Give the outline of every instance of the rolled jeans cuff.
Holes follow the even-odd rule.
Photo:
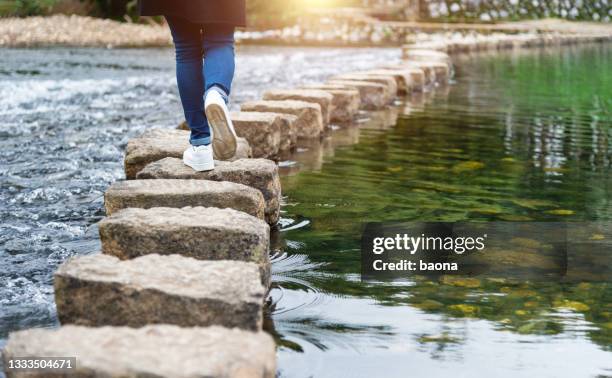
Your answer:
[[[205,138],[201,138],[193,139],[195,138],[190,138],[190,143],[192,146],[196,146],[207,145],[211,144],[211,137],[203,137]]]

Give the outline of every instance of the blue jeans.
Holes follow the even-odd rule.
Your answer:
[[[186,121],[191,131],[190,141],[193,146],[211,144],[211,132],[204,111],[204,97],[206,92],[212,88],[219,91],[226,100],[230,93],[235,68],[234,37],[234,26],[223,24],[196,24],[181,18],[172,16],[165,16],[170,28],[176,51],[176,69],[177,83]]]

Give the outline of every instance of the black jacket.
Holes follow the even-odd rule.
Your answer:
[[[179,16],[196,23],[219,23],[228,24],[236,26],[246,26],[245,4],[245,0],[139,0],[139,5],[140,15],[145,16],[155,16],[162,15]]]

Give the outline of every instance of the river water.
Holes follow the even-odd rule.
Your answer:
[[[612,375],[612,289],[605,283],[511,285],[486,281],[453,284],[416,280],[408,285],[361,283],[359,277],[359,237],[365,221],[400,220],[612,221],[610,184],[612,83],[612,47],[599,45],[580,48],[543,50],[459,60],[454,85],[405,99],[384,112],[360,114],[357,125],[336,130],[328,139],[297,151],[290,161],[282,163],[284,200],[282,230],[274,244],[275,286],[270,295],[274,304],[267,330],[273,333],[279,345],[279,370],[282,377],[509,376],[591,377]],[[122,161],[126,141],[149,127],[174,127],[182,118],[173,76],[172,52],[167,49],[46,49],[28,50],[8,49],[0,55],[0,345],[12,329],[58,326],[53,303],[52,272],[69,256],[96,252],[100,248],[95,223],[102,218],[103,192],[113,181],[123,178]],[[259,97],[265,89],[322,81],[329,75],[400,60],[398,49],[340,49],[240,47],[232,106]]]

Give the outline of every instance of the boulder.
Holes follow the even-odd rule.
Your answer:
[[[298,138],[308,139],[321,137],[320,136],[324,129],[321,107],[316,103],[293,100],[275,101],[253,101],[244,103],[240,106],[242,111],[268,112],[289,114],[299,117],[294,123]]]
[[[352,122],[359,109],[361,102],[359,91],[353,87],[346,87],[338,85],[312,84],[303,87],[306,89],[319,89],[331,94],[333,96],[332,103],[332,110],[330,116],[330,122],[344,124]]]
[[[263,196],[259,190],[237,183],[222,181],[162,179],[158,180],[134,180],[114,182],[104,194],[106,212],[109,216],[119,210],[127,208],[143,208],[164,207],[181,208],[189,206],[197,207],[201,206],[206,207],[229,208],[244,212],[264,220],[264,212],[265,204]]]
[[[182,158],[184,152],[189,146],[189,131],[170,129],[152,129],[147,131],[140,136],[130,140],[127,145],[124,163],[126,176],[129,180],[135,178],[136,174],[148,164],[166,157],[171,157]],[[251,149],[247,141],[243,138],[238,138],[238,145],[236,153],[234,157],[227,160],[234,160],[251,157]]]
[[[334,79],[328,82],[331,85],[338,85],[358,90],[360,94],[360,100],[361,108],[368,110],[380,109],[386,106],[390,97],[390,94],[387,86],[375,82],[360,80],[346,80]]]
[[[259,267],[254,263],[239,261],[206,261],[175,255],[160,256],[154,253],[130,260],[122,260],[110,255],[97,254],[71,258],[62,264],[55,273],[54,281],[55,295],[58,317],[61,323],[98,327],[103,326],[119,326],[140,327],[152,324],[169,324],[187,327],[197,327],[218,325],[230,328],[234,327],[253,331],[262,330],[263,310],[266,289],[261,282]]]
[[[321,108],[323,122],[325,126],[329,125],[330,119],[330,115],[333,109],[333,96],[329,93],[324,91],[312,89],[278,89],[265,92],[263,96],[263,100],[295,100],[319,104]]]
[[[232,182],[245,185],[261,191],[265,201],[265,220],[272,225],[276,224],[279,218],[281,193],[281,185],[277,165],[272,161],[265,159],[242,159],[231,162],[217,162],[214,171],[198,172],[183,164],[181,159],[173,158],[166,158],[148,165],[137,175],[136,179],[184,179],[223,181]]]
[[[70,325],[54,329],[34,329],[15,332],[11,333],[3,352],[5,370],[8,378],[89,377],[123,378],[130,377],[161,377],[184,378],[202,377],[215,378],[274,378],[276,374],[276,346],[274,340],[266,332],[253,332],[215,326],[203,328],[183,328],[172,325],[152,325],[137,329],[126,327],[107,327],[95,328]],[[74,356],[78,361],[74,370],[66,370],[59,374],[44,370],[14,371],[8,372],[7,367],[8,360],[14,358],[34,358],[43,356]]]
[[[232,112],[230,116],[237,135],[246,139],[252,150],[252,156],[256,158],[276,158],[279,152],[281,141],[281,129],[283,121],[279,117],[272,113],[250,112]]]
[[[150,254],[170,255],[175,254],[202,260],[227,260],[253,262],[259,265],[262,281],[267,288],[270,282],[269,238],[270,228],[264,221],[237,210],[199,207],[171,208],[156,207],[149,209],[128,208],[119,211],[99,222],[99,231],[103,253],[117,257],[123,260],[131,259]]]

